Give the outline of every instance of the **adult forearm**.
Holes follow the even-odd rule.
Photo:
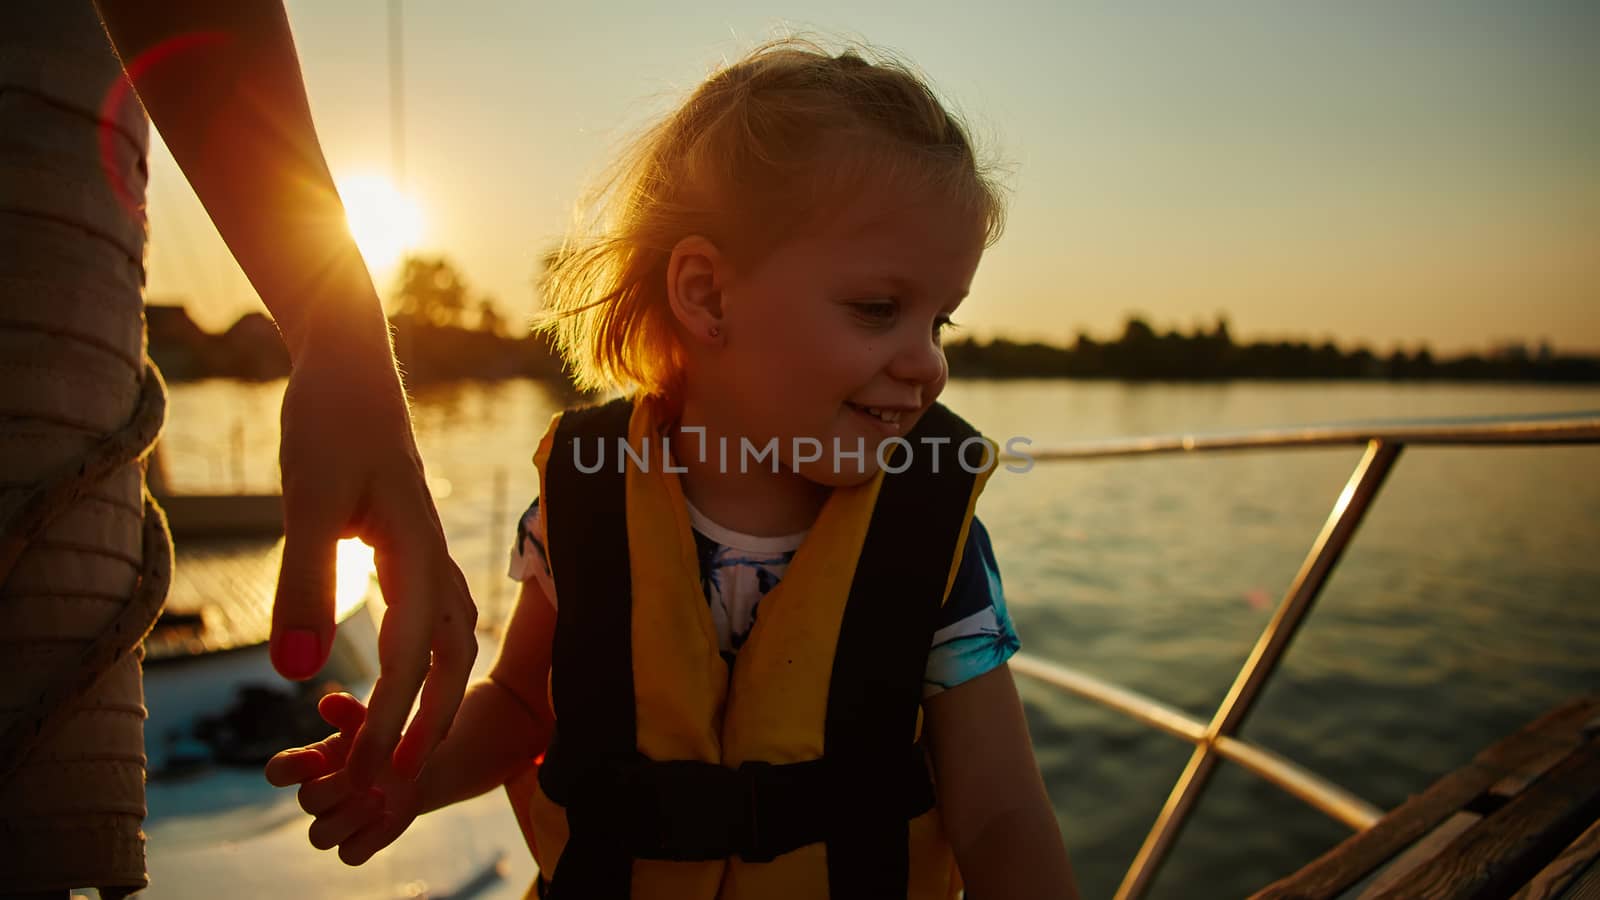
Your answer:
[[[971,847],[958,854],[967,900],[1076,900],[1079,896],[1074,875],[1053,813],[1048,807],[1041,805],[1017,810],[998,817],[975,838]]]
[[[419,814],[474,797],[501,786],[547,747],[553,727],[552,723],[535,719],[512,693],[485,678],[470,685],[448,735],[435,752],[418,779]]]
[[[316,135],[289,25],[281,0],[185,0],[152,4],[141,0],[96,0],[108,33],[154,123],[243,270],[278,323],[293,356],[298,356],[306,334],[328,319],[348,337],[357,336],[379,356],[388,351],[387,331],[375,289],[345,224],[342,207]]]

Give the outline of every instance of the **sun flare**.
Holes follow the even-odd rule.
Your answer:
[[[347,224],[370,271],[377,273],[393,267],[405,252],[415,246],[422,238],[425,221],[422,209],[416,201],[398,190],[388,178],[374,174],[356,174],[337,179],[336,184],[346,212]]]

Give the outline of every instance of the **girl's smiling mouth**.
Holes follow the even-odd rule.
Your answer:
[[[916,410],[908,408],[881,406],[869,406],[846,401],[846,405],[861,418],[873,427],[891,435],[900,433],[902,427],[902,419]]]

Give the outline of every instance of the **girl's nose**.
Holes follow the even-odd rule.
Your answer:
[[[929,333],[908,338],[890,363],[889,374],[897,380],[919,385],[935,383],[945,375],[946,360],[936,338]]]

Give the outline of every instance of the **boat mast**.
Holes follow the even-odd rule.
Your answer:
[[[389,0],[390,123],[391,127],[392,178],[397,190],[405,191],[404,114],[403,89],[402,0]]]

